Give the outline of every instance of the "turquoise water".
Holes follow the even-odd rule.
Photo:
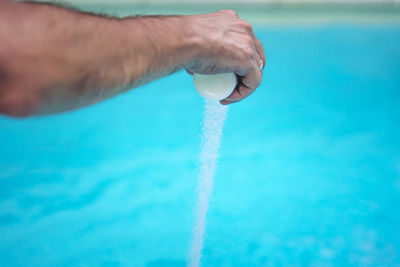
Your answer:
[[[268,62],[263,84],[250,99],[230,107],[221,147],[221,157],[209,210],[202,266],[394,266],[400,263],[400,27],[395,25],[332,25],[303,28],[259,28],[256,32],[265,46]],[[0,118],[0,266],[185,266],[191,239],[197,170],[203,102],[194,90],[191,79],[187,74],[181,72],[106,102],[75,112],[55,116],[18,121]]]

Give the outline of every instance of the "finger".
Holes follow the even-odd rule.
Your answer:
[[[255,89],[250,88],[242,84],[240,84],[228,97],[223,100],[225,100],[229,102],[237,102],[247,97],[253,93]]]
[[[255,41],[255,47],[257,52],[259,56],[262,61],[259,66],[260,66],[262,62],[262,66],[261,73],[264,69],[266,65],[266,57],[264,49],[260,41],[254,35]]]
[[[255,61],[252,63],[253,67],[251,69],[249,73],[241,77],[241,83],[245,86],[240,88],[239,89],[238,91],[242,90],[244,92],[249,90],[246,89],[242,89],[246,87],[254,91],[261,83],[262,78],[261,73],[258,69],[259,66],[258,65]]]
[[[240,102],[240,100],[236,101],[230,101],[223,99],[225,100],[220,100],[220,103],[223,105],[229,105],[235,103]]]
[[[259,65],[257,66],[261,66],[262,64],[262,67],[260,71],[263,71],[266,65],[266,58],[265,51],[262,44],[257,37],[256,37],[254,32],[252,28],[250,28],[250,33],[254,41],[255,50],[256,50],[259,57]]]
[[[231,95],[226,98],[228,100],[240,100],[248,96],[260,85],[262,78],[262,72],[259,71],[259,62],[257,62],[259,59],[256,51],[254,50],[252,55],[248,58],[247,62],[242,63],[248,66],[234,72],[240,77],[239,86],[235,89]]]

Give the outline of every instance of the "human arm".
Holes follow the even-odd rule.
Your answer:
[[[246,45],[239,39],[244,33],[236,34],[242,26],[226,22],[233,20],[247,29],[245,23],[238,19],[231,19],[235,16],[230,10],[212,14],[189,16],[168,16],[138,17],[122,19],[102,17],[74,11],[44,4],[24,3],[17,3],[4,0],[0,0],[0,45],[0,113],[19,117],[55,113],[78,108],[109,98],[131,88],[136,87],[171,73],[181,68],[185,68],[189,71],[203,73],[235,72],[241,76],[248,77],[250,90],[239,89],[232,94],[233,99],[243,98],[261,82],[261,73],[253,71],[259,63],[252,63],[256,47],[251,50],[244,46],[251,44],[248,37]],[[208,29],[214,32],[206,32],[204,26],[210,23],[217,24]]]

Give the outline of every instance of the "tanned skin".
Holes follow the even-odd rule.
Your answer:
[[[121,19],[95,15],[46,4],[0,0],[0,114],[16,117],[23,117],[57,113],[80,108],[106,99],[184,68],[190,73],[208,74],[234,72],[239,76],[240,83],[233,93],[220,103],[225,104],[235,103],[249,96],[261,83],[263,73],[259,69],[261,64],[265,65],[265,55],[263,47],[254,34],[251,25],[242,19],[231,9],[202,15],[133,17]]]

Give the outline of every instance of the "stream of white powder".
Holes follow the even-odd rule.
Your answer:
[[[198,197],[195,212],[196,217],[189,257],[188,262],[188,267],[196,267],[200,266],[201,257],[204,239],[209,198],[212,190],[214,177],[216,169],[219,148],[222,136],[223,127],[228,107],[220,104],[219,101],[211,100],[205,100],[205,110],[202,125],[201,148],[199,163],[200,170],[198,178],[198,184],[197,189]]]

